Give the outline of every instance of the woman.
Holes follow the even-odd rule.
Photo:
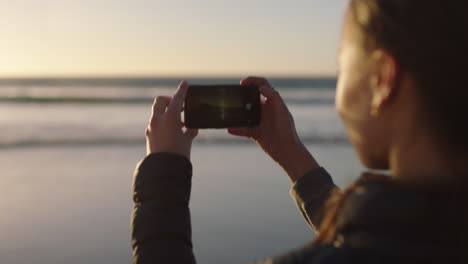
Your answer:
[[[267,99],[263,106],[261,125],[254,129],[229,129],[230,134],[252,138],[269,155],[282,166],[293,183],[292,192],[300,209],[311,226],[319,231],[317,239],[303,248],[262,263],[468,263],[467,196],[464,192],[468,189],[468,130],[464,122],[468,113],[465,102],[468,98],[468,33],[468,9],[465,1],[419,0],[351,0],[345,18],[339,56],[340,72],[336,98],[336,105],[350,138],[364,166],[370,169],[390,169],[391,177],[366,173],[352,186],[344,192],[338,190],[326,171],[320,167],[298,138],[293,119],[279,94],[263,78],[248,78],[240,82],[244,85],[256,84]],[[133,216],[132,233],[135,263],[195,263],[192,250],[188,204],[190,194],[191,164],[189,160],[192,139],[198,134],[196,130],[189,129],[183,132],[180,126],[180,115],[188,83],[182,82],[173,98],[157,97],[147,132],[148,157],[137,168],[134,185],[135,210]]]

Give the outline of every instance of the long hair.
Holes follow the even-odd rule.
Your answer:
[[[410,74],[414,80],[421,103],[424,120],[439,141],[443,143],[448,152],[455,155],[460,154],[459,164],[468,163],[466,159],[468,151],[468,126],[466,122],[468,115],[468,51],[468,2],[461,0],[448,1],[444,0],[350,0],[347,23],[352,23],[363,36],[362,45],[365,50],[383,49],[395,58],[402,70]],[[454,222],[454,228],[458,228],[456,235],[461,247],[468,251],[468,197],[466,193],[468,185],[468,171],[457,171],[455,167],[451,172],[449,168],[447,174],[458,175],[449,193],[453,202],[450,206],[454,205],[453,210],[458,210],[460,219],[448,219],[447,223]],[[356,183],[343,192],[333,194],[326,207],[326,213],[323,219],[319,233],[312,245],[323,245],[333,243],[336,236],[339,213],[346,201],[347,197],[355,191],[360,183]],[[464,260],[468,261],[468,252],[464,252]]]

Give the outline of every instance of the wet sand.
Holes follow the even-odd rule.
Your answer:
[[[0,263],[18,264],[23,263],[131,263],[129,220],[132,206],[130,188],[133,171],[138,160],[144,156],[144,146],[131,145],[127,146],[66,146],[0,149],[1,176],[0,181],[0,210],[3,214],[0,218]],[[314,237],[312,230],[308,227],[289,196],[290,183],[283,171],[258,148],[251,144],[195,144],[192,154],[194,173],[191,207],[194,248],[198,263],[241,263],[278,254],[301,245]],[[359,175],[361,168],[350,145],[308,145],[309,149],[323,166],[327,168],[341,187],[348,185]]]

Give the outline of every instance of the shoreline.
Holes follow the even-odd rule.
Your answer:
[[[104,147],[109,147],[113,146],[120,147],[126,147],[145,146],[145,140],[137,139],[122,140],[122,139],[100,139],[96,140],[76,140],[72,141],[68,140],[60,141],[26,141],[0,144],[0,150],[21,149],[26,149],[33,148],[31,149],[44,148],[61,148],[76,147],[81,148]],[[248,139],[229,139],[202,139],[194,141],[192,145],[209,146],[211,145],[216,146],[230,146],[234,145],[245,146],[256,146],[255,143]],[[348,140],[342,139],[331,139],[302,140],[302,142],[307,145],[310,144],[324,146],[351,146]]]

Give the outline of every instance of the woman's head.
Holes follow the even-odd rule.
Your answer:
[[[337,91],[337,108],[347,128],[351,141],[355,146],[365,166],[375,169],[388,169],[389,150],[397,139],[405,138],[409,140],[418,137],[418,131],[430,131],[430,135],[444,148],[465,153],[468,148],[468,126],[464,124],[468,112],[464,102],[468,99],[468,66],[468,12],[466,1],[418,0],[351,0],[345,19],[339,58],[340,63],[340,76]]]

